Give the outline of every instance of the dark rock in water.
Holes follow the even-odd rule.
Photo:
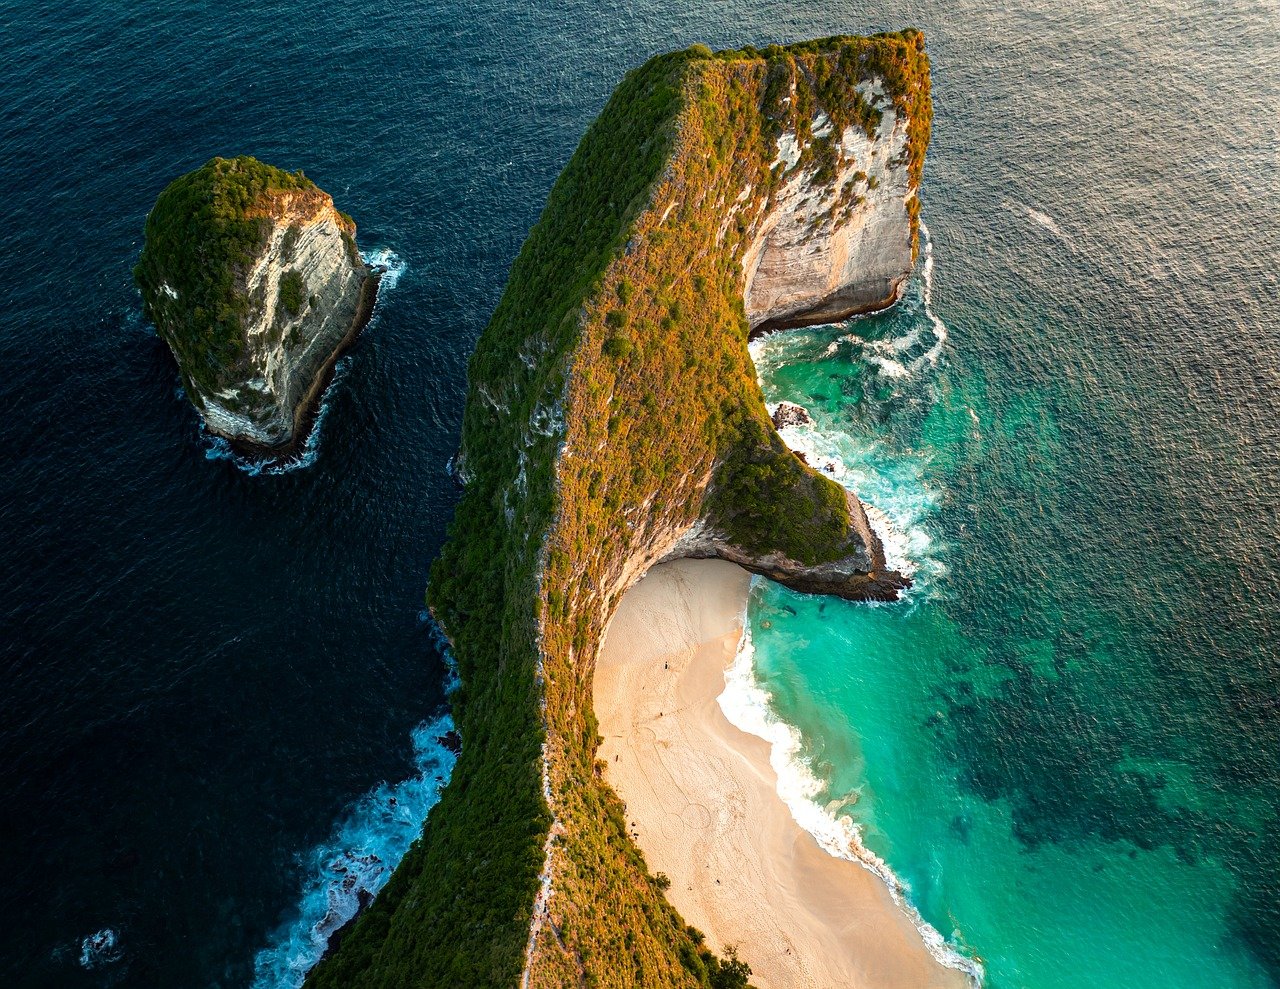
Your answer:
[[[792,402],[783,401],[778,404],[771,417],[775,427],[780,430],[788,427],[807,426],[813,424],[813,419],[804,407]]]

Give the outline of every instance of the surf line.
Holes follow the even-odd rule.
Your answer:
[[[948,328],[942,319],[936,315],[932,307],[933,276],[934,266],[934,242],[925,221],[921,217],[920,228],[924,242],[924,256],[922,264],[923,296],[924,310],[931,324],[937,341],[921,360],[928,360],[932,365],[936,362],[948,337]]]
[[[300,857],[305,873],[294,919],[277,928],[270,945],[255,955],[253,989],[300,989],[307,974],[327,952],[333,938],[373,901],[422,829],[449,778],[458,753],[451,716],[446,713],[419,723],[412,733],[416,774],[395,784],[381,783],[354,802],[334,827],[329,838]]]
[[[884,882],[896,904],[904,911],[920,933],[929,951],[942,965],[966,973],[972,986],[980,987],[985,976],[981,963],[955,949],[919,912],[909,900],[904,884],[883,859],[879,858],[861,842],[861,827],[846,815],[838,818],[815,800],[824,785],[803,758],[801,732],[776,716],[771,707],[771,697],[755,677],[755,654],[749,621],[744,613],[742,635],[734,661],[725,673],[725,689],[716,699],[727,720],[736,727],[769,743],[770,763],[777,777],[776,791],[798,826],[810,834],[827,854],[863,866]]]
[[[334,826],[328,839],[298,857],[304,871],[294,919],[281,924],[270,937],[270,944],[255,955],[253,989],[302,989],[307,974],[324,956],[337,934],[354,921],[380,892],[414,841],[419,837],[450,778],[461,747],[451,714],[446,711],[419,723],[411,733],[416,774],[393,785],[383,781],[352,803]],[[420,615],[448,667],[443,687],[447,698],[460,684],[455,658],[442,631],[425,610]]]

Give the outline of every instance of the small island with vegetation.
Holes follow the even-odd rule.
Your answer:
[[[379,279],[364,263],[356,246],[354,221],[300,171],[290,173],[247,156],[216,159],[168,184],[146,220],[144,249],[133,273],[148,315],[176,358],[184,389],[210,431],[231,441],[238,449],[260,456],[285,456],[303,441],[338,356],[352,343],[370,316]]]

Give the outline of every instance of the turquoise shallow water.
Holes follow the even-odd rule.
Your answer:
[[[1030,374],[1019,353],[1050,342],[1023,329],[1002,360],[968,361],[963,349],[975,336],[1015,328],[995,312],[976,327],[954,319],[949,331],[926,306],[923,272],[898,310],[870,319],[765,338],[752,347],[767,400],[802,403],[815,424],[783,432],[789,442],[868,501],[894,563],[912,568],[916,584],[905,603],[872,607],[807,596],[756,580],[749,610],[755,681],[768,694],[771,714],[800,732],[790,786],[816,777],[813,802],[857,831],[862,844],[903,881],[909,902],[962,954],[980,961],[991,987],[1259,987],[1272,985],[1264,960],[1273,924],[1276,724],[1247,701],[1251,669],[1272,647],[1257,637],[1276,613],[1274,597],[1237,600],[1238,624],[1205,598],[1206,560],[1187,546],[1172,505],[1141,518],[1171,492],[1141,487],[1161,467],[1159,450],[1124,446],[1124,403],[1157,383],[1122,367],[1087,392],[1063,366]],[[1118,473],[1132,486],[1117,518],[1114,497]],[[1182,409],[1165,411],[1165,424],[1176,424]]]

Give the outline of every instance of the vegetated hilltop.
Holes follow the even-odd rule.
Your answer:
[[[627,75],[568,163],[512,270],[508,287],[473,356],[458,471],[466,489],[430,584],[429,603],[454,644],[463,684],[453,702],[463,745],[454,774],[421,839],[333,957],[311,974],[310,986],[513,986],[593,986],[744,986],[743,966],[715,959],[669,904],[627,833],[624,809],[597,766],[591,675],[602,632],[623,590],[657,560],[683,555],[725,555],[797,587],[854,597],[892,597],[903,580],[884,571],[883,554],[856,501],[784,447],[765,410],[747,347],[750,328],[824,320],[892,303],[910,270],[915,249],[918,189],[932,116],[923,35],[909,32],[715,54],[702,47],[656,58]]]
[[[146,220],[144,249],[134,272],[148,315],[176,357],[185,390],[211,431],[259,452],[282,452],[295,445],[306,431],[306,421],[337,357],[368,320],[377,285],[356,249],[354,221],[334,208],[333,200],[300,172],[289,173],[246,156],[232,159],[216,158],[166,186]]]

